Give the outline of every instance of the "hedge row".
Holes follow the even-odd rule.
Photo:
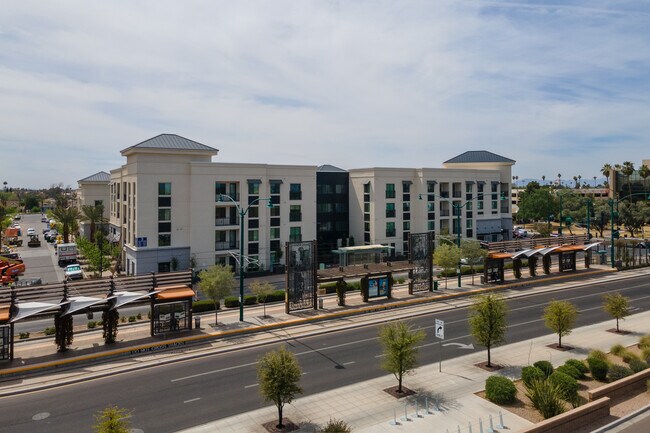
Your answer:
[[[193,301],[192,308],[194,313],[197,313],[209,311],[214,311],[214,304],[211,300]],[[285,298],[285,292],[282,290],[278,290],[271,293],[266,299],[266,303],[272,302],[283,301]],[[239,298],[234,296],[224,298],[224,306],[228,308],[235,308],[239,307]],[[245,295],[244,300],[244,305],[253,305],[257,303],[257,297],[254,295]],[[219,301],[217,304],[217,309],[220,309],[221,305]]]

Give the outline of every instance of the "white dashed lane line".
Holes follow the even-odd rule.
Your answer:
[[[192,398],[194,399],[190,399],[183,402],[187,404],[188,403],[189,403],[197,401],[201,399],[202,398]]]

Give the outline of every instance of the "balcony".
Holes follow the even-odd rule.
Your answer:
[[[235,250],[239,248],[239,243],[235,241],[231,241],[227,242],[215,242],[215,251],[220,251]]]
[[[239,202],[240,198],[240,197],[239,193],[232,193],[228,194],[224,193],[216,193],[215,196],[215,202],[220,203],[228,204],[229,203],[233,204],[232,203],[229,199],[225,197],[222,201],[219,201],[219,196],[222,195],[231,197],[235,202]]]
[[[234,226],[239,225],[239,219],[238,217],[234,217],[232,218],[215,218],[215,226]]]

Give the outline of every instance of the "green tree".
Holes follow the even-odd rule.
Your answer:
[[[276,406],[278,410],[278,424],[275,426],[279,429],[285,428],[282,422],[282,416],[284,405],[293,401],[298,394],[302,393],[299,383],[302,373],[298,362],[294,354],[283,347],[280,349],[266,353],[258,362],[257,369],[260,392],[265,401],[273,402]]]
[[[233,291],[236,285],[234,274],[231,267],[220,264],[216,264],[200,272],[199,277],[200,275],[199,289],[203,295],[213,301],[215,308],[215,325],[218,325],[218,304],[220,300],[230,295]]]
[[[630,180],[631,175],[634,173],[635,169],[633,163],[629,161],[625,161],[622,166],[621,170],[620,171],[623,176],[625,176],[628,187],[628,195],[632,195],[632,188]]]
[[[644,191],[645,192],[647,192],[647,188],[646,181],[649,176],[650,178],[650,168],[646,165],[644,164],[639,167],[638,172],[639,176],[643,179]]]
[[[647,219],[648,211],[647,205],[643,202],[623,202],[619,208],[619,223],[625,226],[625,229],[630,232],[630,236],[634,237],[636,232],[641,231]]]
[[[436,249],[433,256],[433,261],[437,266],[441,266],[444,270],[445,276],[445,288],[447,288],[447,276],[448,270],[455,267],[459,264],[460,258],[460,253],[459,249],[456,245],[450,244],[440,244]]]
[[[521,194],[517,216],[518,220],[523,222],[540,221],[544,221],[548,220],[550,216],[556,214],[559,207],[557,200],[550,192],[548,188],[541,188],[529,192],[525,192]]]
[[[492,347],[505,341],[505,333],[507,329],[507,306],[504,300],[501,296],[494,294],[478,295],[469,309],[469,325],[471,334],[479,344],[486,347],[488,357],[486,366],[491,367],[491,349]]]
[[[131,431],[129,419],[132,413],[115,405],[111,405],[96,414],[95,417],[96,422],[92,429],[97,433],[128,433]]]
[[[390,322],[380,327],[379,334],[379,340],[383,348],[384,356],[381,363],[381,367],[385,370],[393,374],[398,381],[398,393],[402,393],[402,383],[404,375],[408,374],[416,368],[418,350],[416,347],[426,336],[425,332],[421,330],[415,330],[407,324],[400,321]]]
[[[538,233],[539,233],[540,237],[549,237],[551,232],[551,226],[547,223],[542,222],[538,222],[533,224],[533,230]]]
[[[593,202],[594,213],[595,217],[591,219],[590,223],[592,229],[596,229],[599,233],[599,237],[603,237],[603,233],[605,229],[609,226],[610,220],[610,210],[607,201],[603,200],[597,200]],[[605,216],[601,221],[601,212]]]
[[[463,240],[461,243],[461,256],[465,259],[470,267],[472,275],[472,284],[474,284],[474,270],[476,265],[482,264],[487,256],[488,252],[487,250],[481,247],[480,242],[472,240]]]
[[[604,311],[611,315],[612,317],[616,319],[616,331],[619,332],[619,321],[620,319],[624,320],[624,318],[630,315],[629,304],[629,298],[624,296],[618,292],[613,294],[606,294],[604,297],[604,303],[603,307]]]
[[[266,317],[266,310],[265,310],[267,298],[273,293],[274,289],[273,285],[268,282],[262,282],[256,281],[252,283],[251,282],[250,286],[252,293],[256,296],[258,303],[262,303],[264,309],[263,316]]]
[[[63,242],[67,244],[70,240],[70,233],[78,226],[77,222],[80,215],[78,209],[71,207],[56,207],[52,213],[62,226]]]
[[[104,208],[102,204],[95,206],[87,205],[83,205],[81,211],[81,220],[90,222],[90,234],[89,238],[94,241],[96,228],[97,223],[103,223],[107,221],[103,215],[104,211]]]
[[[559,336],[558,348],[562,348],[562,337],[571,334],[578,312],[574,305],[567,301],[562,301],[552,300],[546,308],[545,307],[543,318],[547,327]]]

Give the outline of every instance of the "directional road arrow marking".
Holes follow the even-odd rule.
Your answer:
[[[472,343],[468,344],[465,344],[454,342],[450,343],[448,343],[441,345],[444,346],[458,346],[459,349],[466,349],[473,350],[474,348],[473,344]]]

